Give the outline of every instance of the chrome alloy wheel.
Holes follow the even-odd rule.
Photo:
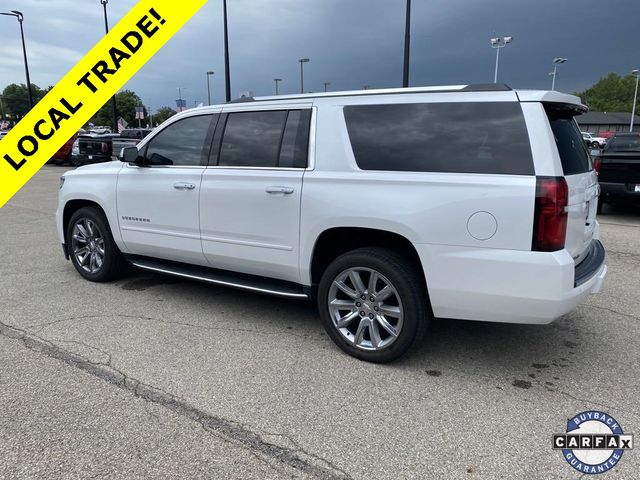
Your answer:
[[[403,308],[398,292],[390,281],[380,273],[372,269],[363,267],[352,267],[338,274],[330,286],[327,302],[330,314],[334,325],[344,338],[356,347],[365,350],[378,350],[388,347],[397,339],[401,331],[403,323]]]
[[[102,233],[96,223],[90,219],[86,218],[79,218],[75,224],[73,229],[71,243],[72,251],[77,263],[84,270],[89,273],[94,274],[98,273],[103,266],[105,254],[105,242]]]

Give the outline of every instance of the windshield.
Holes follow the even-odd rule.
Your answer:
[[[607,151],[627,151],[640,152],[640,135],[626,135],[615,137],[610,140],[607,146]]]

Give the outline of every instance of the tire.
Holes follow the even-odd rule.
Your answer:
[[[592,141],[591,147],[595,149],[600,149],[600,145],[599,143],[594,141],[593,143]]]
[[[602,196],[601,195],[598,199],[597,209],[597,213],[598,215],[602,214],[604,205],[604,197]]]
[[[70,164],[74,167],[79,167],[84,165],[84,163],[79,157],[73,156],[70,159]]]
[[[94,207],[85,207],[78,210],[72,215],[67,228],[67,247],[72,263],[80,275],[91,282],[107,282],[115,279],[122,275],[126,266],[125,261],[114,240],[106,218],[102,211]],[[80,254],[85,248],[87,253]]]
[[[318,290],[318,307],[323,326],[334,343],[349,355],[369,362],[386,363],[400,358],[421,342],[425,335],[431,315],[428,296],[420,273],[409,260],[391,250],[380,248],[361,248],[344,254],[333,261],[322,275]],[[374,296],[371,296],[371,278],[376,273]],[[351,274],[355,272],[360,280],[359,289]],[[337,306],[329,307],[330,300]],[[386,290],[385,284],[391,288]]]

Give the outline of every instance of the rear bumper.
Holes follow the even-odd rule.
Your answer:
[[[607,270],[604,260],[604,250],[596,240],[601,249],[596,249],[597,259],[591,264],[591,252],[577,268],[571,255],[565,250],[550,253],[427,245],[416,245],[425,271],[433,312],[436,317],[524,324],[547,324],[576,308],[590,293],[596,293],[601,289]]]
[[[73,158],[77,161],[83,164],[90,164],[108,162],[112,160],[111,155],[93,155],[82,154],[78,155],[75,155]]]
[[[635,184],[600,182],[601,194],[601,201],[603,197],[616,198],[627,200],[640,202],[640,192],[635,192]]]

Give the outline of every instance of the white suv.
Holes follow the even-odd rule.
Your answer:
[[[326,331],[340,348],[358,358],[378,362],[392,361],[420,342],[432,317],[545,325],[573,309],[589,294],[599,290],[607,271],[596,219],[598,183],[574,117],[587,110],[576,97],[547,91],[514,91],[503,85],[433,87],[272,97],[189,110],[170,119],[135,147],[123,149],[121,161],[82,167],[63,176],[56,222],[66,255],[81,275],[92,282],[116,279],[127,262],[141,269],[289,298],[315,298]]]

